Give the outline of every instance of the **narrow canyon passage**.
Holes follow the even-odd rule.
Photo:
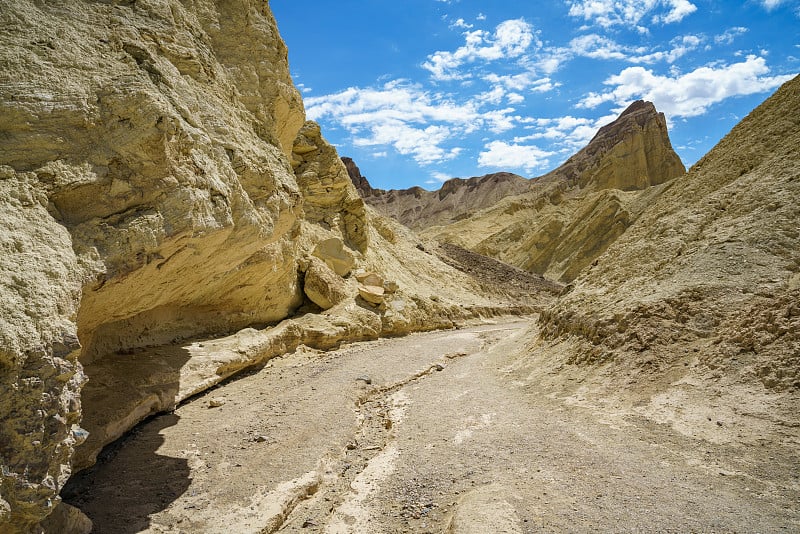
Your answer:
[[[74,478],[64,492],[66,501],[81,508],[94,521],[95,533],[170,532],[312,532],[345,533],[422,532],[685,531],[789,532],[800,528],[798,456],[788,444],[768,443],[760,450],[731,447],[688,438],[663,425],[607,406],[602,413],[541,388],[513,367],[523,334],[532,326],[520,320],[349,345],[328,353],[303,348],[180,406],[175,412],[151,419],[102,452],[98,465]],[[785,473],[773,472],[783,463]]]

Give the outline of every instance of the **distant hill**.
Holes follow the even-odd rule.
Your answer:
[[[633,223],[650,200],[668,181],[684,174],[686,170],[670,144],[665,117],[650,102],[638,101],[630,105],[614,122],[601,128],[589,143],[557,169],[531,182],[528,192],[504,198],[492,206],[446,225],[428,227],[420,231],[422,236],[444,242],[452,243],[557,281],[568,283],[601,254]]]
[[[373,188],[350,157],[342,157],[354,185],[366,202],[382,214],[393,218],[413,229],[418,229],[445,224],[464,218],[475,212],[493,205],[503,198],[528,191],[531,184],[530,180],[518,175],[506,172],[496,173],[466,179],[454,178],[445,182],[438,191],[428,191],[420,187],[401,190],[385,190]]]

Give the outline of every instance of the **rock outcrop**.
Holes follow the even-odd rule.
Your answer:
[[[669,140],[664,116],[650,103],[639,101],[630,106],[614,122],[600,129],[590,143],[555,170],[533,181],[527,193],[504,198],[491,207],[445,226],[428,228],[419,232],[425,237],[454,244],[500,260],[522,269],[564,283],[569,283],[611,245],[636,219],[643,208],[666,182],[683,174],[685,170]]]
[[[363,199],[382,192],[382,190],[372,188],[366,177],[362,175],[360,170],[352,158],[346,157],[340,157],[354,186]]]
[[[9,225],[3,225],[3,303],[3,349],[0,357],[2,401],[2,498],[11,504],[6,520],[24,532],[50,512],[69,473],[72,448],[81,440],[79,391],[83,378],[78,361],[86,365],[110,353],[283,319],[300,303],[294,239],[302,212],[301,195],[287,156],[304,115],[301,99],[290,79],[285,49],[269,10],[257,1],[199,2],[191,7],[167,0],[143,3],[12,2],[2,7],[2,101],[0,153],[4,209]]]
[[[787,83],[747,117],[685,175],[673,180],[613,245],[574,281],[573,288],[560,298],[556,306],[542,316],[541,324],[546,337],[568,344],[572,363],[605,363],[648,371],[665,371],[696,356],[698,364],[715,375],[720,391],[735,396],[741,384],[757,381],[766,389],[778,392],[800,389],[800,275],[800,233],[797,226],[800,207],[800,76]]]
[[[0,131],[0,423],[0,532],[31,532],[59,505],[58,492],[75,466],[90,466],[100,449],[152,413],[165,410],[230,375],[300,343],[326,348],[342,341],[453,325],[455,320],[498,310],[470,279],[417,248],[414,236],[369,211],[351,184],[346,169],[314,123],[305,123],[302,101],[289,76],[287,53],[267,3],[253,0],[212,1],[84,2],[5,2],[0,12]],[[388,276],[409,290],[392,293],[390,308],[372,310],[356,306],[357,283],[338,274],[326,281],[330,310],[289,320],[305,299],[301,262],[309,259],[319,244],[323,263],[331,239],[337,243],[334,270],[344,261]],[[49,519],[49,530],[59,530],[53,521],[87,526],[77,511],[63,507]],[[221,337],[240,330],[246,333],[218,346],[188,339]],[[312,260],[311,280],[323,270]]]
[[[324,310],[329,309],[335,305],[340,303],[347,299],[348,293],[344,280],[324,262],[315,257],[309,260],[309,265],[305,272],[304,283],[304,292],[309,299]]]

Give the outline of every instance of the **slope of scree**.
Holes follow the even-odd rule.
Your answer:
[[[314,123],[305,123],[303,104],[289,74],[286,50],[267,3],[253,0],[212,1],[87,2],[22,0],[2,3],[0,45],[0,194],[0,532],[31,532],[49,515],[48,531],[85,528],[85,519],[74,509],[59,505],[58,493],[75,467],[90,466],[100,448],[152,413],[172,409],[176,403],[234,373],[302,343],[325,348],[344,341],[450,326],[463,319],[519,309],[488,294],[472,279],[417,248],[413,235],[367,208],[350,183],[346,169]],[[368,287],[354,276],[360,271],[375,271]],[[202,339],[227,335],[216,344]]]
[[[553,280],[568,283],[589,265],[635,221],[641,211],[668,181],[684,173],[685,169],[670,143],[664,116],[649,102],[636,101],[612,123],[601,128],[589,144],[555,170],[531,182],[529,192],[505,198],[494,205],[450,224],[422,229],[419,234],[425,238],[452,243]]]
[[[529,369],[560,367],[593,376],[619,377],[606,383],[618,387],[620,378],[631,384],[650,383],[654,389],[641,401],[640,409],[681,430],[720,439],[756,442],[766,438],[766,432],[748,433],[747,418],[752,416],[772,426],[771,435],[784,436],[787,443],[796,443],[800,386],[800,126],[800,76],[787,83],[749,115],[685,175],[672,181],[619,240],[575,280],[570,290],[539,320],[545,341],[531,340]],[[728,419],[714,427],[712,417]]]
[[[633,353],[651,351],[677,343],[699,342],[706,346],[701,355],[705,364],[759,379],[768,388],[800,388],[800,306],[800,233],[797,223],[800,212],[800,78],[794,78],[750,114],[684,176],[672,182],[619,241],[575,281],[573,287],[542,320],[549,337],[572,333],[592,343],[592,358],[605,359],[619,350]]]

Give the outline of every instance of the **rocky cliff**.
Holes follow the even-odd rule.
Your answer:
[[[601,404],[637,418],[647,418],[668,431],[699,444],[718,444],[733,450],[758,450],[772,442],[786,448],[786,453],[748,462],[759,470],[779,457],[776,471],[797,463],[797,433],[800,402],[800,232],[797,225],[800,209],[800,77],[788,82],[743,120],[684,176],[678,176],[652,198],[635,222],[565,289],[555,305],[540,316],[516,365],[518,379],[530,380],[535,388],[583,406]],[[712,464],[700,461],[704,471]]]
[[[685,169],[670,143],[664,116],[651,103],[639,101],[632,104],[612,123],[601,128],[589,144],[553,171],[533,181],[526,193],[505,198],[488,208],[456,222],[440,227],[431,227],[420,231],[425,237],[456,244],[548,278],[568,283],[589,265],[635,221],[641,211],[664,183],[684,173]]]
[[[161,411],[240,370],[303,343],[327,348],[345,340],[448,326],[465,317],[498,311],[470,279],[415,247],[416,240],[402,228],[369,212],[351,185],[345,167],[314,123],[305,123],[302,101],[289,76],[286,51],[266,1],[171,0],[92,2],[18,0],[0,2],[0,220],[0,525],[0,532],[30,532],[55,509],[48,531],[63,531],[65,522],[86,526],[76,511],[58,505],[58,492],[74,468],[90,465],[99,450],[149,414]],[[354,275],[372,270],[386,286],[360,292],[363,285]],[[197,340],[227,336],[217,343]]]
[[[354,186],[362,198],[368,198],[374,194],[382,192],[382,190],[372,188],[367,178],[362,175],[360,169],[352,158],[342,156],[342,161]]]

